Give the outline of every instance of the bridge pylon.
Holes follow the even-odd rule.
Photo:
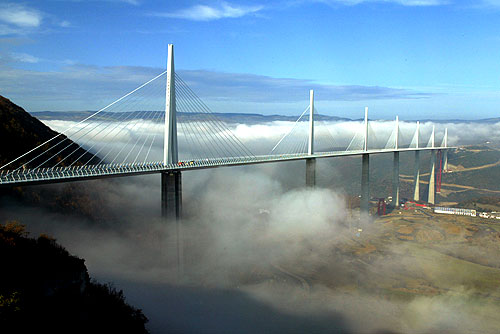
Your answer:
[[[414,193],[413,200],[415,201],[419,201],[420,199],[419,182],[420,184],[420,151],[416,150],[415,152],[414,173]],[[419,121],[417,121],[416,128],[416,134],[415,132],[416,140],[416,149],[419,149],[419,129],[420,125]]]
[[[314,155],[314,91],[310,89],[309,124],[309,132],[308,151],[308,155]],[[316,186],[316,158],[310,158],[306,160],[306,187],[310,187],[312,188]]]
[[[369,153],[363,153],[362,156],[362,162],[361,185],[361,194],[360,211],[363,213],[369,213],[370,188],[369,175]],[[368,131],[369,127],[368,122],[368,107],[365,108],[364,131],[365,129],[364,138],[364,144],[363,151],[366,152],[368,151]]]
[[[393,190],[392,195],[393,199],[392,199],[394,207],[399,207],[400,181],[400,169],[399,156],[399,152],[395,151],[393,157]],[[395,150],[399,149],[399,119],[396,115],[395,144]]]
[[[443,141],[444,143],[444,148],[445,148],[443,152],[443,170],[445,173],[448,169],[448,148],[447,150],[448,144],[448,130],[449,129],[445,128],[445,132]]]
[[[181,170],[161,171],[161,212],[163,219],[167,222],[175,222],[176,260],[178,279],[180,280],[183,274],[183,249],[181,224],[182,208],[182,177]],[[165,167],[178,164],[177,122],[176,111],[175,79],[174,56],[174,48],[173,44],[168,44],[167,71],[167,77],[165,97],[165,117],[164,140],[164,159],[163,163]]]
[[[310,99],[309,126],[309,133],[308,150],[308,154],[310,155],[314,154],[314,91],[310,89]]]
[[[178,164],[177,122],[176,111],[175,80],[174,55],[174,48],[173,44],[168,44],[167,72],[165,112],[164,147],[164,166],[174,165]],[[181,174],[180,170],[172,170],[174,171],[162,172],[162,217],[179,220],[181,217],[182,197],[181,178]]]
[[[175,80],[174,55],[174,48],[173,44],[168,44],[167,73],[166,93],[165,114],[164,143],[164,165],[172,164],[176,164],[178,160],[177,126],[176,115]]]
[[[164,166],[172,165],[176,165],[178,161],[177,125],[176,108],[175,83],[174,54],[174,48],[173,44],[168,44],[167,72],[165,113],[164,146]],[[182,197],[181,178],[180,170],[171,171],[162,172],[162,217],[169,219],[174,219],[179,220],[181,217]]]
[[[436,159],[437,159],[435,150],[431,150],[431,168],[429,181],[428,196],[428,203],[433,204],[435,204],[435,193],[436,189],[435,184],[435,175]],[[431,136],[431,147],[434,148],[435,146],[435,128],[433,125],[433,128]]]

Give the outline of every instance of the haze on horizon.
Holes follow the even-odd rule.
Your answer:
[[[309,88],[316,90],[316,105],[320,113],[353,118],[362,117],[363,106],[369,106],[371,118],[392,119],[398,113],[402,119],[424,118],[437,119],[475,119],[496,117],[500,93],[498,54],[500,22],[500,2],[495,0],[464,1],[452,0],[288,0],[270,2],[256,1],[197,1],[157,2],[141,0],[98,0],[94,1],[43,1],[5,2],[0,5],[0,93],[30,111],[53,110],[98,110],[165,69],[167,43],[175,44],[176,71],[215,112],[243,112],[292,115],[299,114],[307,104]]]

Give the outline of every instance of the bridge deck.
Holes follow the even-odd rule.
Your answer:
[[[111,177],[118,177],[149,174],[165,172],[176,170],[190,170],[214,168],[268,163],[285,161],[304,160],[314,158],[325,158],[347,156],[353,156],[367,154],[376,154],[396,152],[426,151],[449,149],[452,147],[427,147],[423,148],[380,149],[364,151],[362,150],[352,151],[327,152],[310,155],[306,154],[280,155],[274,155],[234,158],[206,159],[180,162],[179,164],[164,165],[163,162],[140,163],[130,164],[106,164],[91,166],[79,167],[81,166],[29,169],[18,169],[14,171],[4,171],[0,172],[0,186],[14,186],[57,183]]]

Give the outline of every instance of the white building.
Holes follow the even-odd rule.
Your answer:
[[[434,207],[434,213],[452,214],[457,215],[470,216],[475,217],[478,215],[477,214],[476,210],[460,208],[439,207],[438,207]]]

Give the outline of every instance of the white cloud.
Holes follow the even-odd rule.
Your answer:
[[[236,18],[245,16],[251,14],[253,14],[263,9],[262,5],[254,6],[243,6],[230,4],[226,2],[223,2],[218,5],[213,6],[203,5],[197,5],[170,13],[164,13],[154,14],[155,16],[159,16],[177,18],[199,21],[208,21],[226,18]]]
[[[21,34],[23,31],[23,29],[18,28],[20,27],[15,27],[0,23],[0,36],[9,35],[14,35]]]
[[[66,28],[71,26],[70,22],[66,20],[60,19],[49,13],[45,13],[25,5],[12,3],[7,3],[1,4],[0,2],[0,36],[5,35],[23,35],[35,32],[47,31],[47,28]]]
[[[34,56],[24,53],[14,53],[10,56],[16,61],[26,63],[37,63],[41,60],[40,59]]]
[[[70,27],[71,25],[72,24],[68,21],[64,20],[65,21],[61,21],[59,24],[59,26],[64,27]]]
[[[128,4],[136,6],[139,6],[141,3],[141,1],[137,0],[104,0],[102,1],[110,2],[119,2]],[[102,0],[95,0],[97,1],[101,1]],[[77,0],[79,1],[81,0]]]
[[[405,6],[432,6],[445,5],[450,2],[447,0],[314,0],[317,2],[325,3],[331,5],[356,5],[364,3],[374,2],[383,3],[393,3]],[[490,1],[496,1],[492,0]],[[491,0],[486,0],[489,1]]]
[[[407,6],[432,6],[443,5],[448,4],[448,1],[436,0],[399,0],[397,1],[393,1],[401,4]]]
[[[96,2],[101,2],[120,3],[124,3],[132,5],[137,6],[141,4],[141,1],[139,0],[66,0],[64,1],[73,2],[87,2],[91,1]]]
[[[0,5],[0,21],[1,21],[7,24],[12,25],[23,28],[34,28],[39,27],[43,19],[43,15],[38,11],[27,7],[22,5],[10,3]]]

